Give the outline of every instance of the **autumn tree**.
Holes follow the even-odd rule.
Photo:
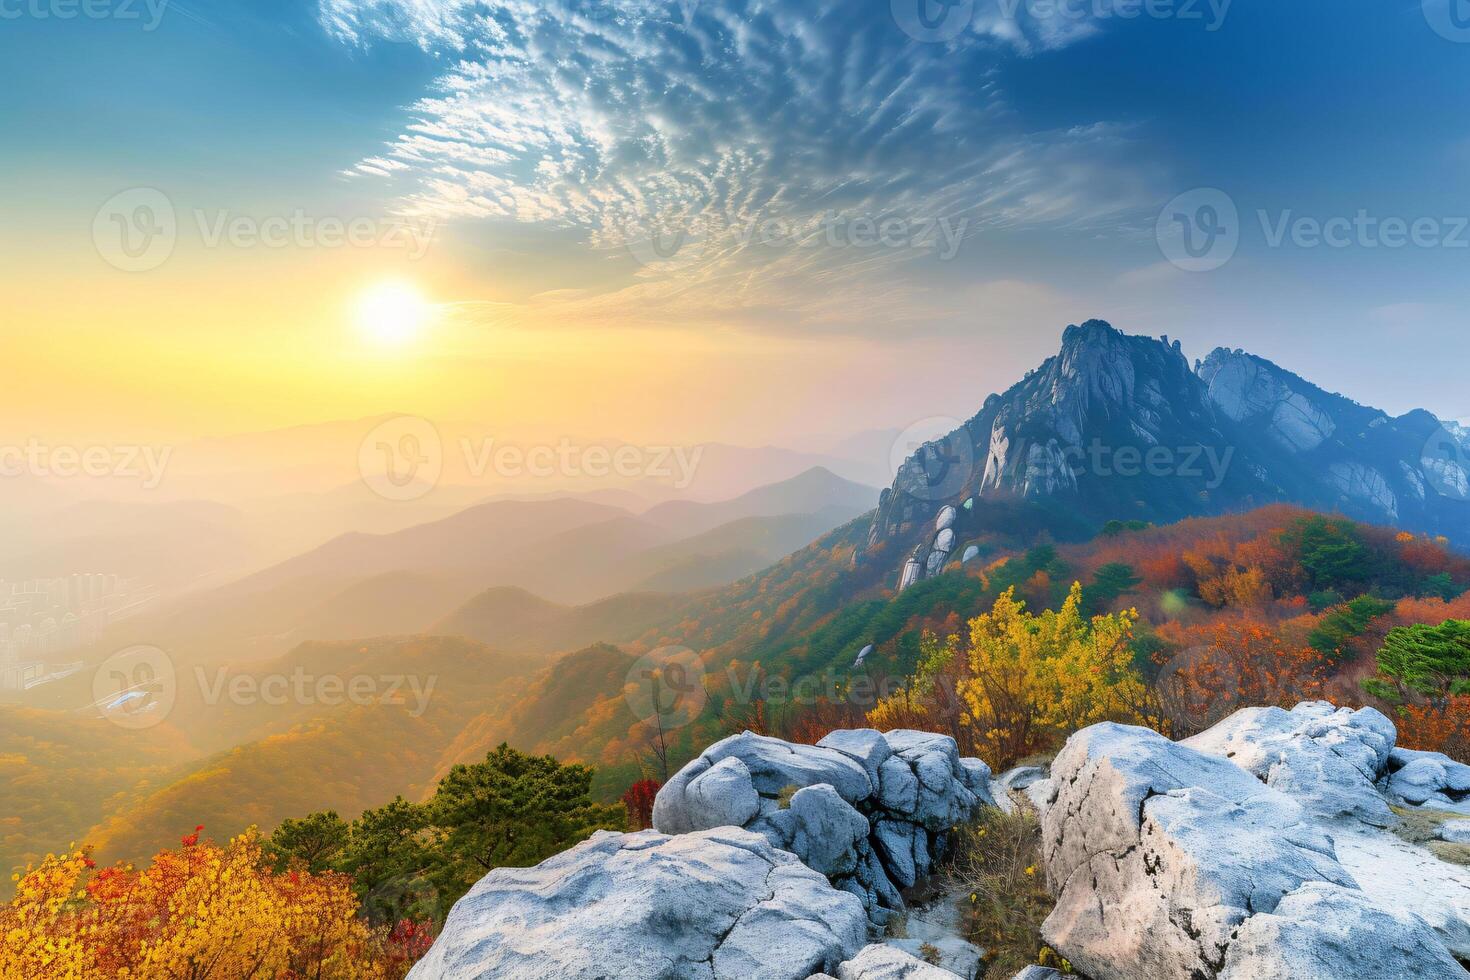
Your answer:
[[[190,980],[240,980],[253,977],[297,980],[399,980],[426,947],[426,927],[415,923],[376,930],[360,917],[351,880],[337,873],[274,872],[253,829],[220,846],[201,838],[198,829],[178,849],[159,852],[146,870],[122,865],[97,870],[84,849],[49,858],[18,878],[15,898],[0,907],[0,979],[11,980],[100,980],[186,978]]]
[[[893,727],[893,723],[929,717],[947,710],[941,694],[951,682],[956,695],[954,708],[964,743],[998,766],[1005,766],[1037,750],[1052,747],[1062,738],[1081,727],[1105,720],[1136,721],[1145,717],[1150,697],[1142,678],[1133,665],[1131,643],[1137,612],[1131,611],[1089,618],[1083,615],[1081,584],[1074,583],[1060,610],[1032,615],[1009,587],[995,602],[992,610],[970,621],[968,637],[929,638],[926,654],[906,690],[881,702],[869,717],[877,727]]]
[[[1325,656],[1311,646],[1294,646],[1266,624],[1247,619],[1233,619],[1168,633],[1176,641],[1172,649],[1159,655],[1160,669],[1155,684],[1166,733],[1177,739],[1203,731],[1242,706],[1274,705],[1289,708],[1301,701],[1320,697],[1329,667]]]

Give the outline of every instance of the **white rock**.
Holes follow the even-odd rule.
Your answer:
[[[1352,831],[1334,828],[1332,832],[1338,859],[1363,891],[1380,906],[1394,912],[1410,912],[1434,929],[1440,940],[1455,955],[1470,960],[1470,868],[1442,861],[1426,848],[1412,845],[1391,834],[1368,830]]]
[[[865,948],[853,959],[840,965],[837,971],[838,980],[954,980],[955,974],[927,963],[895,947],[881,944],[874,944]]]
[[[661,815],[655,812],[655,826],[665,833],[684,833],[721,826],[742,826],[756,816],[760,809],[760,798],[754,787],[750,771],[740,758],[728,757],[694,775],[682,789],[681,809]]]
[[[1320,882],[1310,882],[1282,898],[1273,911],[1255,914],[1240,927],[1230,947],[1218,980],[1265,980],[1275,978],[1330,978],[1334,980],[1386,980],[1390,978],[1463,978],[1470,976],[1420,922],[1390,914],[1359,891]]]
[[[955,507],[951,505],[946,505],[941,508],[935,520],[935,528],[936,532],[944,531],[952,527],[957,517],[957,511]]]
[[[1042,928],[1046,941],[1087,975],[1104,980],[1155,980],[1162,977],[1218,976],[1232,980],[1284,977],[1367,978],[1464,975],[1434,972],[1451,957],[1440,940],[1416,916],[1389,912],[1362,890],[1336,857],[1331,836],[1293,800],[1220,757],[1206,755],[1141,728],[1102,723],[1073,735],[1051,766],[1054,800],[1043,815],[1043,853],[1048,882],[1059,901]],[[1352,958],[1353,971],[1339,972],[1338,934],[1385,928],[1382,941],[1364,942]],[[1292,945],[1281,962],[1295,964],[1292,970],[1274,973],[1263,940],[1235,948],[1240,935],[1288,937]],[[1419,951],[1404,961],[1400,942],[1411,939]],[[1415,963],[1429,973],[1401,972],[1405,962]]]
[[[798,790],[792,797],[788,808],[776,810],[765,819],[779,827],[784,846],[810,867],[829,877],[851,876],[857,869],[861,848],[870,833],[868,820],[838,795],[830,785],[820,784]],[[763,822],[757,822],[751,829],[763,829]]]
[[[1396,820],[1376,784],[1386,766],[1397,734],[1393,722],[1374,708],[1338,709],[1324,702],[1305,702],[1288,711],[1274,707],[1241,709],[1208,730],[1181,743],[1199,751],[1229,759],[1270,786],[1288,794],[1318,819],[1352,818],[1379,827],[1390,827]]]
[[[1046,772],[1042,768],[1033,766],[1014,768],[998,777],[998,781],[1008,789],[1023,790],[1035,783],[1046,778]]]
[[[834,730],[816,743],[820,747],[835,750],[859,763],[867,774],[874,794],[880,790],[880,768],[893,754],[884,736],[875,729]],[[864,649],[870,650],[871,646]]]
[[[979,556],[980,550],[978,546],[974,545],[969,545],[964,550],[962,554],[962,562],[967,563],[973,560]]]
[[[885,944],[900,950],[926,963],[931,963],[926,954],[938,961],[932,964],[949,973],[965,980],[974,980],[981,972],[984,952],[978,947],[958,937],[945,937],[928,940],[913,938],[887,940]]]
[[[1407,803],[1414,804],[1460,802],[1470,791],[1470,767],[1454,761],[1440,753],[1415,751],[1395,748],[1389,758],[1388,767],[1391,772],[1388,782],[1389,791]]]
[[[670,837],[650,830],[634,834],[597,833],[588,841],[531,868],[493,870],[454,906],[437,941],[409,975],[414,980],[540,980],[544,978],[645,980],[805,980],[814,973],[831,970],[861,949],[869,923],[858,898],[832,888],[825,879],[758,835],[731,828]]]
[[[719,826],[740,826],[763,835],[775,846],[790,851],[830,878],[833,884],[861,897],[877,923],[880,908],[902,908],[900,892],[931,873],[945,834],[990,801],[990,768],[978,759],[962,759],[952,737],[911,731],[842,730],[829,734],[817,746],[797,745],[748,733],[717,742],[676,774],[657,794],[653,814],[655,829],[667,833],[682,833]],[[798,788],[784,808],[778,801],[790,786]]]
[[[1448,820],[1439,827],[1439,839],[1449,843],[1470,844],[1470,820]]]

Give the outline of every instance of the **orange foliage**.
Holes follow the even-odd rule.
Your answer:
[[[1202,731],[1244,705],[1277,705],[1289,708],[1301,701],[1322,696],[1328,666],[1320,653],[1310,647],[1287,643],[1278,632],[1259,622],[1237,618],[1185,629],[1168,623],[1158,632],[1178,650],[1162,660],[1157,687],[1165,722],[1172,737],[1180,738]]]
[[[1409,706],[1400,709],[1396,720],[1399,735],[1398,744],[1403,747],[1417,750],[1442,752],[1463,763],[1470,763],[1470,695],[1454,695],[1437,705]]]

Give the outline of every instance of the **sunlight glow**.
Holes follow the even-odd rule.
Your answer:
[[[414,341],[434,317],[435,308],[412,283],[401,281],[386,281],[373,286],[360,295],[356,303],[355,316],[357,325],[366,337],[381,345],[399,347]]]

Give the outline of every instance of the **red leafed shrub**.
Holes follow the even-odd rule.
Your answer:
[[[622,796],[622,800],[627,810],[631,828],[637,830],[647,829],[652,826],[652,813],[655,798],[661,784],[651,779],[643,779],[633,784]]]

